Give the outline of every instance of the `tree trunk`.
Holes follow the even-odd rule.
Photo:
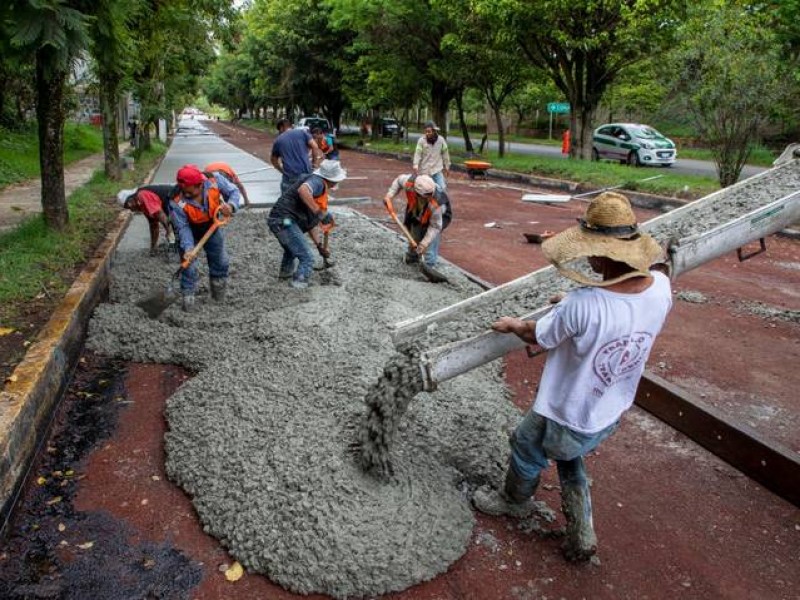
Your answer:
[[[440,129],[441,134],[447,137],[447,117],[449,104],[456,94],[456,91],[445,83],[440,81],[434,80],[432,84],[431,93],[431,107],[434,121]]]
[[[474,154],[474,148],[470,138],[463,107],[463,92],[461,92],[456,95],[455,99],[457,108],[460,126],[465,145],[465,151],[469,154]]]
[[[45,223],[49,228],[61,231],[68,225],[69,217],[65,194],[63,157],[64,151],[64,130],[65,112],[63,100],[67,73],[57,67],[54,52],[51,48],[45,47],[38,50],[36,56],[36,88],[37,96],[36,111],[38,123],[39,153],[41,177],[41,201]]]
[[[498,131],[498,156],[502,159],[505,155],[505,134],[499,105],[491,104]]]
[[[571,102],[570,125],[570,148],[569,157],[591,160],[594,117],[595,107],[589,106],[580,101],[576,102],[574,100]]]
[[[103,121],[102,126],[104,153],[104,168],[106,176],[112,181],[119,181],[121,177],[119,150],[117,111],[117,85],[113,80],[100,81],[99,98]]]
[[[152,145],[150,135],[150,129],[151,121],[143,120],[140,125],[139,132],[139,140],[137,145],[137,149],[144,151],[152,149]]]

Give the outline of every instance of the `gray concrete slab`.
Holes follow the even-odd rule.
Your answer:
[[[177,170],[185,164],[194,164],[202,168],[207,164],[220,161],[228,163],[239,175],[251,202],[251,210],[271,206],[276,202],[280,194],[280,173],[269,164],[248,153],[233,146],[209,130],[201,120],[184,118],[179,121],[178,128],[171,145],[153,178],[153,183],[174,183]],[[133,217],[125,234],[118,247],[119,251],[133,251],[149,248],[149,230],[147,222],[143,215],[138,214]]]
[[[272,206],[280,195],[280,173],[268,163],[230,144],[209,130],[200,119],[180,119],[174,139],[154,178],[155,183],[173,183],[176,171],[185,164],[196,164],[202,168],[208,163],[220,161],[228,163],[240,176],[253,206]]]

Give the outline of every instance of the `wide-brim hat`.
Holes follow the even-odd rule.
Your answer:
[[[346,170],[342,168],[339,161],[331,160],[323,160],[318,168],[312,173],[332,182],[340,182],[347,178],[347,174]]]
[[[120,205],[124,206],[126,201],[133,195],[137,192],[137,189],[122,189],[117,195],[117,199]]]
[[[542,244],[542,250],[546,258],[565,276],[584,285],[605,287],[630,278],[649,275],[649,268],[663,257],[663,249],[653,237],[639,230],[635,215],[628,200],[624,195],[613,192],[605,192],[593,200],[587,208],[584,217],[578,220],[579,224],[552,237]],[[604,257],[627,264],[635,270],[612,279],[600,281],[588,277],[569,265],[576,260],[590,257]]]

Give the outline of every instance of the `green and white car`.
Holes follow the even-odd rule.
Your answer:
[[[670,167],[675,161],[677,154],[675,143],[647,125],[626,123],[616,123],[603,125],[595,130],[593,137],[593,143],[592,156],[593,160],[606,159],[617,160],[624,164],[629,164],[634,166],[651,165],[660,165],[664,167]]]

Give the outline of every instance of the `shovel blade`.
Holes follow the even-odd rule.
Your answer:
[[[137,302],[136,305],[145,311],[149,317],[155,319],[174,302],[178,299],[178,292],[171,286],[157,290],[152,295]]]
[[[449,283],[449,279],[444,275],[440,272],[432,267],[428,266],[424,261],[420,261],[420,270],[427,280],[433,283]]]

